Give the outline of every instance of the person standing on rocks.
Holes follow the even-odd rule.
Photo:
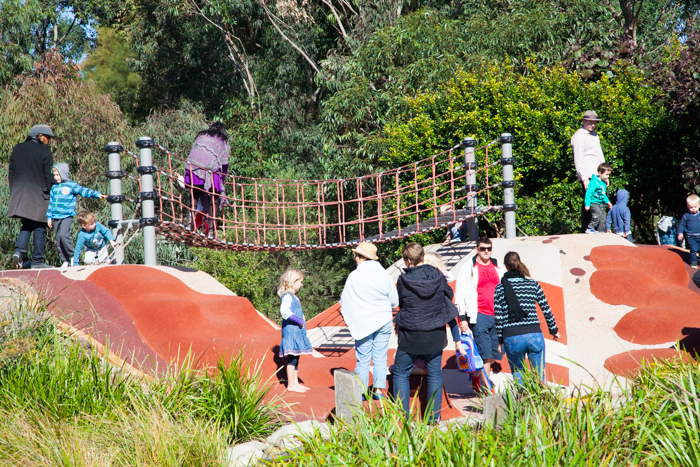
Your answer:
[[[592,176],[596,174],[598,166],[606,161],[600,144],[600,139],[595,130],[598,122],[601,120],[595,111],[589,110],[584,113],[582,120],[582,125],[574,134],[571,139],[575,167],[578,181],[582,184],[582,198],[585,198],[585,194]],[[584,233],[592,218],[591,212],[585,209],[585,204],[582,202],[581,215],[581,225],[580,232]]]
[[[370,360],[373,366],[373,399],[379,399],[384,397],[383,391],[386,387],[387,357],[389,341],[392,331],[392,309],[398,306],[399,302],[397,290],[393,280],[389,274],[378,261],[376,246],[367,242],[362,242],[353,251],[357,268],[347,278],[341,297],[341,312],[355,342],[355,349],[357,361],[355,371],[363,385],[365,392],[369,383]]]
[[[21,219],[21,226],[12,258],[14,268],[21,268],[28,248],[30,238],[33,234],[33,247],[31,263],[31,268],[43,268],[50,267],[44,263],[44,249],[46,237],[47,220],[46,215],[49,203],[50,192],[53,182],[52,168],[53,164],[53,156],[49,146],[51,141],[55,136],[50,127],[44,124],[39,124],[31,128],[25,141],[15,146],[10,157],[8,173],[8,179],[10,191],[10,198],[7,213],[8,217]]]

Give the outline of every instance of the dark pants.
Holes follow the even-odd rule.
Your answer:
[[[72,241],[70,229],[74,217],[68,217],[63,219],[53,219],[53,225],[55,233],[55,239],[61,261],[70,263],[73,257],[74,251],[74,246]]]
[[[599,232],[605,232],[606,215],[605,210],[605,205],[601,203],[592,203],[590,206],[591,219],[586,229],[596,230]]]
[[[582,190],[581,214],[581,222],[580,233],[584,233],[588,226],[591,221],[591,212],[585,209],[585,196],[586,190],[583,185],[583,182],[581,182]]]
[[[440,420],[440,416],[442,399],[442,388],[443,384],[442,377],[442,351],[424,355],[411,354],[397,348],[394,361],[393,380],[393,391],[395,399],[399,400],[408,417],[409,413],[410,399],[410,392],[409,377],[416,359],[421,358],[426,361],[427,378],[428,407],[425,412],[430,414],[429,418],[431,422],[436,422]],[[432,413],[429,411],[432,406]]]
[[[47,222],[40,222],[24,218],[20,218],[21,222],[21,228],[15,246],[16,252],[21,252],[23,257],[27,251],[30,237],[33,233],[33,250],[31,263],[34,265],[43,263],[44,257],[44,251],[46,236]]]
[[[700,244],[700,237],[686,234],[686,239],[688,247],[690,254],[690,264],[697,264],[698,261],[697,256]]]

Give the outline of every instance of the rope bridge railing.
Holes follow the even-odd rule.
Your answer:
[[[112,219],[109,224],[117,232],[122,226],[138,224],[144,231],[144,245],[151,235],[155,246],[155,231],[174,241],[202,247],[237,250],[271,250],[332,248],[353,245],[363,241],[380,242],[400,238],[469,220],[470,238],[475,238],[476,216],[499,210],[506,211],[507,236],[510,213],[514,219],[512,136],[506,134],[478,148],[472,137],[447,150],[416,162],[381,172],[354,178],[322,180],[289,180],[243,177],[232,174],[218,174],[223,182],[223,192],[214,192],[214,183],[210,189],[184,182],[184,170],[198,167],[146,137],[139,138],[139,155],[123,149],[118,143],[111,143],[105,148],[109,155],[110,202],[112,207]],[[131,201],[122,195],[121,184],[123,178],[139,185],[142,219],[124,221],[120,203]],[[140,178],[131,177],[121,171],[120,152],[125,152],[134,159]],[[194,200],[208,194],[213,207],[204,213]],[[146,255],[146,261],[155,260],[154,252]],[[502,173],[491,173],[499,164],[503,169]],[[492,157],[500,151],[501,158]]]

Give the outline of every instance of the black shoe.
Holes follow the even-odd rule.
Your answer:
[[[53,266],[45,264],[46,263],[32,263],[30,267],[32,269],[55,268]]]
[[[12,257],[12,264],[14,269],[21,269],[22,267],[22,259],[21,257],[22,255],[20,251],[15,251],[15,252]]]

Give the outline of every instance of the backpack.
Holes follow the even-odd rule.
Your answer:
[[[483,361],[479,354],[472,335],[470,334],[462,334],[460,338],[461,341],[466,353],[462,354],[456,351],[456,359],[458,371],[468,373],[473,373],[483,369]]]

